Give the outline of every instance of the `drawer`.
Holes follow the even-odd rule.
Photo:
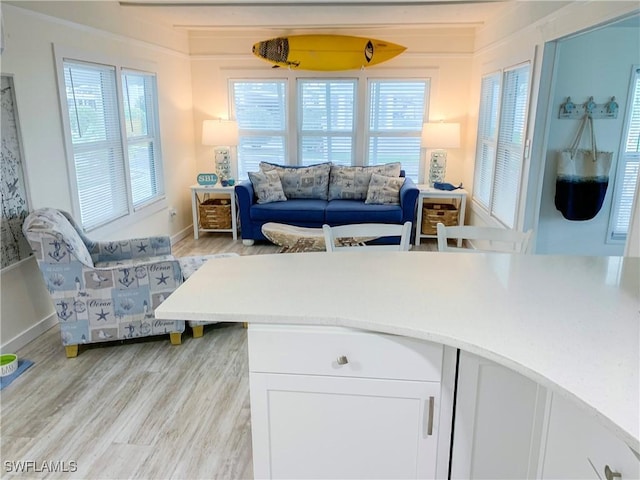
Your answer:
[[[250,324],[248,333],[249,355],[249,367],[251,372],[259,372],[322,375],[390,379],[429,381],[440,381],[444,346],[412,338],[339,327],[312,326],[268,325]]]
[[[542,478],[607,479],[606,471],[610,470],[610,477],[619,480],[640,479],[640,459],[631,448],[595,419],[569,400],[553,393],[545,451]],[[616,472],[621,477],[613,477]]]

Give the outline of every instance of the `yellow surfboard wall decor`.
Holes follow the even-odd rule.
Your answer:
[[[298,35],[275,38],[259,42],[253,45],[253,54],[277,66],[294,69],[324,71],[350,70],[379,64],[396,56],[407,49],[403,46],[380,40],[352,36],[338,35],[315,35]]]

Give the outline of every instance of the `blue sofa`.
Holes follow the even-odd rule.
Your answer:
[[[287,224],[296,226],[321,228],[324,223],[332,226],[356,223],[386,223],[401,224],[407,221],[415,222],[415,214],[419,191],[415,184],[410,178],[406,178],[400,190],[400,205],[368,204],[361,200],[350,200],[290,199],[286,201],[261,204],[257,203],[252,183],[248,181],[241,182],[235,188],[237,198],[241,232],[241,236],[245,245],[252,245],[255,240],[267,240],[261,230],[264,223],[273,222]],[[401,171],[400,176],[405,177],[405,172]]]

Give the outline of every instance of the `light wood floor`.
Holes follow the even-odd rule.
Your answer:
[[[78,358],[67,359],[60,341],[58,327],[54,327],[19,351],[19,357],[33,360],[35,364],[0,393],[0,427],[1,479],[16,476],[21,478],[146,479],[243,479],[252,477],[250,418],[246,330],[237,324],[206,325],[204,338],[193,339],[187,326],[181,346],[172,346],[167,338],[155,337],[139,340],[90,345],[81,349]],[[263,242],[250,248],[224,234],[205,234],[198,240],[189,237],[173,247],[176,256],[226,252],[236,252],[242,255],[276,253],[280,248]],[[29,472],[20,476],[8,471],[6,462],[36,462],[37,470],[44,470],[42,462],[66,462],[67,471],[71,461],[77,465],[77,472],[66,473]],[[420,251],[436,250],[435,240],[413,249]]]

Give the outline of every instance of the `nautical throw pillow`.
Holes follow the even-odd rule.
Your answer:
[[[401,169],[401,162],[395,162],[386,164],[371,166],[342,166],[334,165],[331,167],[329,184],[329,200],[341,199],[356,200],[365,200],[367,196],[372,173],[378,174],[390,177],[399,177]]]
[[[400,205],[400,199],[399,192],[405,180],[405,177],[390,177],[376,174],[372,174],[365,203],[370,204],[375,204]]]
[[[277,172],[281,180],[284,193],[288,199],[314,199],[327,200],[328,196],[329,173],[331,166],[330,162],[304,167],[278,165],[265,162],[260,162],[260,169],[264,172],[273,171]]]
[[[283,190],[280,178],[277,172],[273,171],[267,172],[248,172],[249,178],[252,184],[257,200],[257,204],[263,204],[287,200]]]

